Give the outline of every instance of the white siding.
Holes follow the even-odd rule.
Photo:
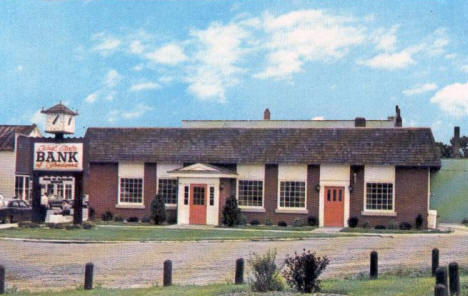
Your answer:
[[[119,162],[119,164],[118,173],[119,177],[130,178],[143,178],[144,176],[144,163],[134,162]]]
[[[394,183],[395,181],[395,167],[393,166],[365,166],[365,182],[383,182]]]
[[[15,152],[11,151],[2,151],[0,154],[0,193],[6,198],[12,198],[14,195],[15,184],[16,156]]]
[[[177,169],[182,167],[182,164],[175,164],[161,163],[157,163],[156,168],[157,166],[157,178],[173,178],[175,177],[171,177],[167,172]]]
[[[280,164],[278,167],[278,178],[281,182],[281,180],[300,181],[306,181],[307,179],[307,165],[303,164],[296,165],[284,164]]]
[[[243,180],[264,180],[265,172],[265,165],[261,164],[250,164],[246,165],[244,164],[242,165],[238,165],[237,168],[238,179]]]

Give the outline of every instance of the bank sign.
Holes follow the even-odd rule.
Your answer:
[[[34,148],[34,170],[51,171],[83,171],[83,143],[35,143]]]

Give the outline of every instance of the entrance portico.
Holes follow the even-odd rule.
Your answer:
[[[231,170],[212,165],[200,163],[196,163],[185,167],[167,172],[170,176],[178,178],[178,194],[177,217],[178,224],[195,224],[218,225],[220,224],[219,218],[220,214],[220,197],[222,189],[220,180],[223,178],[237,178],[237,174]]]

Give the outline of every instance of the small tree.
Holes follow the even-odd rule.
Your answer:
[[[287,256],[285,260],[285,268],[283,272],[283,275],[290,286],[303,293],[320,292],[320,281],[318,278],[323,270],[328,266],[329,260],[326,256],[322,257],[316,256],[316,254],[305,250],[299,256],[296,252],[292,257]]]
[[[424,220],[423,219],[422,215],[420,214],[418,214],[415,220],[415,225],[418,230],[421,230],[423,225]]]
[[[230,227],[241,224],[240,223],[241,217],[241,212],[238,206],[236,198],[233,196],[227,200],[225,205],[223,209],[223,224],[224,224]]]
[[[151,217],[156,225],[163,223],[166,219],[166,212],[165,203],[163,197],[159,194],[157,194],[153,199],[151,202]]]

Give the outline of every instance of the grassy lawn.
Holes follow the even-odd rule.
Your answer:
[[[349,228],[349,227],[341,230],[341,232],[354,233],[367,233],[388,234],[433,234],[450,233],[450,231],[442,231],[437,229],[433,230],[415,230],[417,229],[411,230],[389,229],[385,229],[363,228],[359,227],[353,228]]]
[[[435,279],[426,275],[419,277],[404,277],[393,275],[384,275],[378,280],[358,279],[336,280],[324,280],[322,283],[323,292],[355,296],[407,296],[411,295],[420,296],[432,296],[433,292]],[[70,290],[58,292],[52,292],[30,293],[26,291],[12,293],[12,295],[57,296],[63,296],[68,295],[73,296],[78,295],[111,296],[109,295],[124,296],[168,295],[193,296],[238,295],[262,295],[266,296],[275,295],[305,295],[303,294],[287,292],[263,293],[251,293],[247,285],[238,286],[223,284],[216,284],[204,286],[176,286],[165,288],[160,287],[140,289],[105,289],[99,288],[91,291],[75,290]],[[468,275],[461,276],[462,296],[468,296]]]
[[[97,241],[182,241],[205,240],[240,240],[273,239],[304,239],[316,237],[331,237],[337,235],[329,234],[313,233],[306,231],[284,231],[280,232],[276,231],[256,229],[224,229],[220,228],[200,229],[177,229],[164,227],[150,226],[130,226],[112,227],[99,225],[94,228],[89,230],[78,229],[70,230],[42,228],[16,228],[0,230],[0,237],[16,238],[35,239],[70,240]]]
[[[311,231],[316,229],[318,227],[312,226],[292,226],[282,227],[274,225],[240,225],[235,227],[235,229],[243,229],[264,230],[273,230],[294,231]],[[220,226],[216,228],[227,228],[224,226]]]

